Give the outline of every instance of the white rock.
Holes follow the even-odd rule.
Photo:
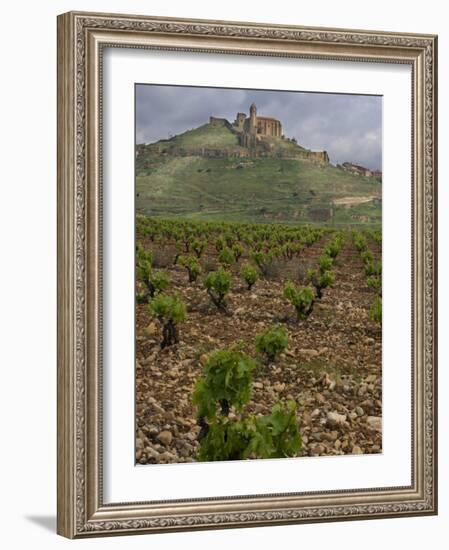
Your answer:
[[[150,322],[146,329],[145,329],[148,335],[154,335],[158,333],[158,325],[154,322]]]
[[[340,426],[344,426],[346,423],[346,419],[347,419],[346,415],[343,415],[332,411],[327,413],[327,425],[331,427]]]
[[[155,402],[151,404],[156,413],[160,414],[164,414],[165,412],[165,411],[160,405]]]
[[[373,430],[378,432],[382,432],[382,417],[370,416],[368,416],[366,420],[367,425]]]
[[[298,352],[300,354],[305,355],[309,357],[315,357],[319,355],[319,353],[317,350],[311,349],[299,349]]]
[[[365,395],[367,391],[368,387],[369,386],[365,383],[361,383],[358,390],[358,396],[361,397]]]
[[[173,439],[173,436],[171,432],[167,430],[164,430],[158,434],[157,438],[163,445],[168,446],[170,445]]]

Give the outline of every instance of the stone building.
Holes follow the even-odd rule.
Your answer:
[[[236,118],[232,126],[236,132],[240,135],[240,144],[245,147],[251,148],[255,148],[260,141],[267,137],[277,137],[282,138],[282,125],[280,121],[271,117],[262,117],[257,115],[257,107],[253,102],[250,107],[250,116],[247,118],[245,113],[237,113]]]
[[[371,170],[367,168],[354,163],[348,162],[344,162],[343,164],[338,166],[345,170],[354,174],[357,174],[368,177],[373,177],[382,178],[382,172],[379,170]]]

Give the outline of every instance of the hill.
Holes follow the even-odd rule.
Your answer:
[[[207,123],[196,128],[177,135],[167,141],[171,146],[178,147],[185,147],[189,148],[194,147],[240,147],[237,135],[233,133],[227,128],[223,126],[218,126]]]
[[[263,222],[312,222],[342,224],[372,223],[377,225],[381,220],[381,182],[376,178],[353,174],[329,164],[322,164],[300,157],[308,151],[292,140],[276,137],[265,138],[267,153],[256,157],[249,156],[247,149],[239,144],[238,136],[227,126],[208,123],[168,139],[145,145],[137,145],[136,166],[136,211],[152,216],[183,217],[194,219]]]

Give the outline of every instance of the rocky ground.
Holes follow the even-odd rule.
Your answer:
[[[169,243],[155,248],[154,243],[141,242],[155,252],[155,265],[166,270],[171,280],[170,291],[179,294],[187,304],[188,320],[179,327],[180,343],[161,351],[161,326],[147,314],[146,305],[138,304],[136,314],[136,462],[141,464],[195,461],[199,428],[196,423],[196,412],[191,402],[192,392],[209,352],[242,340],[247,352],[256,357],[254,341],[256,335],[274,323],[283,323],[289,331],[289,348],[273,365],[262,365],[255,371],[252,396],[248,409],[257,414],[268,414],[276,402],[292,399],[297,402],[299,427],[303,438],[303,446],[298,456],[310,456],[379,453],[382,449],[382,404],[381,329],[369,317],[368,312],[375,294],[367,286],[360,259],[348,238],[335,267],[336,279],[333,287],[325,290],[322,300],[317,303],[309,319],[299,323],[295,322],[293,308],[282,296],[282,288],[288,278],[298,281],[307,268],[314,266],[324,244],[320,242],[303,252],[300,257],[279,265],[273,280],[259,280],[250,292],[238,277],[238,267],[234,269],[233,287],[228,301],[229,314],[220,313],[211,303],[201,282],[189,284],[184,268],[172,265],[175,250]],[[201,261],[204,269],[213,269],[216,264],[216,252],[209,248]],[[377,257],[381,253],[372,246]]]

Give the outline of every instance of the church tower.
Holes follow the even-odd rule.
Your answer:
[[[250,115],[249,130],[251,134],[256,134],[257,132],[257,109],[255,103],[252,103],[250,107]]]

